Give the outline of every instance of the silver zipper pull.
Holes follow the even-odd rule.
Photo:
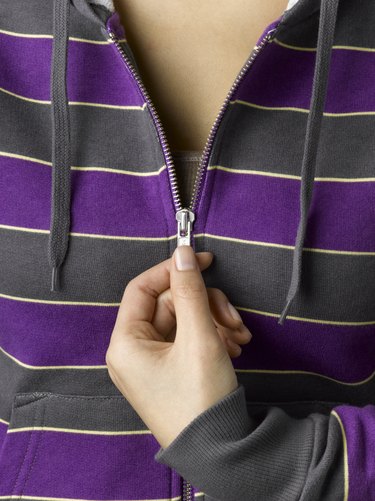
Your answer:
[[[190,210],[185,208],[176,212],[176,219],[178,223],[177,234],[177,246],[186,245],[191,245],[191,232],[193,227],[193,223],[195,219],[195,214]]]

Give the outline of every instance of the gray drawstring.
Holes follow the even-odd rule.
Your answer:
[[[69,241],[70,217],[71,182],[69,108],[66,77],[67,67],[68,29],[70,0],[55,0],[53,15],[53,48],[51,74],[51,104],[52,126],[52,181],[51,204],[51,221],[48,245],[48,255],[49,263],[52,268],[52,276],[51,291],[58,291],[60,283],[59,274],[60,268],[64,261]]]
[[[94,0],[54,0],[53,15],[53,46],[51,72],[51,105],[52,127],[52,178],[51,201],[51,216],[50,231],[48,243],[48,258],[52,273],[51,292],[60,290],[60,270],[65,258],[68,249],[70,232],[71,176],[69,103],[67,93],[67,64],[69,29],[69,18],[70,2],[83,15],[105,30],[105,24],[102,18],[90,7],[90,3],[106,5],[109,11],[112,3],[108,0],[104,1]]]
[[[339,0],[321,0],[319,26],[312,94],[307,124],[301,174],[300,203],[300,217],[293,256],[292,272],[289,289],[286,299],[286,303],[277,323],[283,325],[284,321],[299,288],[301,279],[303,248],[306,231],[309,209],[312,197],[320,132],[326,96],[331,55]]]

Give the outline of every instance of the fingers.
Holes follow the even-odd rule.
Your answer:
[[[171,257],[138,275],[129,282],[126,287],[119,308],[116,321],[116,327],[123,328],[130,322],[139,321],[151,322],[154,313],[157,297],[164,291],[170,287],[170,273],[172,258]],[[213,254],[208,252],[195,253],[198,265],[198,269],[202,270],[208,267],[211,263],[213,258]]]
[[[221,331],[225,332],[225,336],[232,340],[235,344],[246,344],[251,338],[251,334],[241,320],[233,319],[227,306],[228,300],[226,296],[220,289],[214,288],[207,288],[207,293],[212,317],[217,328],[221,327]],[[158,298],[152,323],[156,330],[162,334],[167,341],[173,341],[171,334],[172,329],[176,326],[176,318],[174,306],[172,298],[171,289],[167,289]]]
[[[215,326],[213,322],[208,299],[206,287],[199,267],[197,266],[196,255],[191,247],[187,245],[183,245],[176,248],[172,256],[173,262],[170,275],[170,286],[176,315],[177,331],[176,342],[192,346],[198,349],[213,346],[219,347]]]

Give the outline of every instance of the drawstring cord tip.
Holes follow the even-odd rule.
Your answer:
[[[53,267],[52,270],[52,278],[51,291],[54,292],[58,291],[60,287],[59,286],[59,268],[57,267]]]
[[[288,313],[293,300],[293,298],[292,298],[288,300],[279,318],[278,323],[279,325],[283,325]]]

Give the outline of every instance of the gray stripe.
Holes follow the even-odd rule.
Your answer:
[[[375,35],[373,27],[373,21],[375,17],[375,3],[371,0],[361,1],[360,8],[356,2],[347,1],[340,3],[337,22],[335,32],[334,45],[345,45],[370,48],[375,48]],[[316,47],[319,19],[318,0],[308,0],[310,6],[305,5],[304,8],[297,6],[298,14],[294,12],[292,17],[286,26],[281,28],[277,38],[287,44],[305,47]]]
[[[81,301],[111,303],[120,303],[126,283],[145,270],[170,257],[168,242],[114,240],[71,236],[69,251],[70,255],[62,272],[65,290],[59,291],[58,301]],[[371,256],[339,255],[305,251],[302,285],[289,315],[314,319],[347,322],[374,322],[373,299],[375,295],[375,259]],[[218,239],[197,237],[196,242],[196,252],[210,250],[216,256],[211,266],[203,272],[207,287],[217,287],[224,291],[235,305],[276,314],[281,311],[291,271],[292,251],[287,249],[242,244]],[[57,300],[55,293],[50,292],[47,287],[49,270],[44,259],[48,234],[37,234],[0,228],[0,293],[43,300]],[[172,241],[173,249],[176,241]]]
[[[274,111],[257,109],[240,103],[232,104],[226,119],[219,128],[217,142],[221,143],[219,148],[214,149],[211,165],[231,166],[235,168],[300,176],[307,119],[307,113],[288,111]],[[360,178],[365,177],[374,177],[373,153],[371,148],[364,148],[364,144],[372,144],[375,125],[375,116],[323,117],[316,171],[316,177]]]
[[[29,369],[19,365],[0,350],[0,365],[2,369],[2,376],[0,380],[0,418],[9,421],[15,393],[51,393],[61,395],[75,395],[83,398],[70,403],[69,406],[78,405],[87,409],[93,404],[97,417],[85,412],[81,415],[74,413],[67,413],[75,418],[71,422],[62,409],[59,409],[60,417],[52,410],[58,408],[62,399],[56,396],[56,405],[51,405],[50,423],[55,422],[64,427],[87,429],[98,429],[105,424],[105,429],[110,430],[118,429],[121,413],[117,414],[117,409],[113,417],[106,413],[109,406],[123,410],[134,427],[139,425],[126,401],[122,402],[123,397],[110,378],[106,369]],[[303,418],[313,412],[328,414],[333,407],[342,403],[357,406],[375,404],[375,377],[360,385],[346,385],[324,378],[310,374],[245,373],[236,371],[239,383],[244,386],[249,411],[263,410],[271,405],[277,406],[296,417]],[[34,401],[38,395],[25,396],[20,399],[20,404]],[[121,398],[97,399],[90,400],[87,396],[100,397],[104,396]],[[23,426],[24,421],[17,421],[16,426]]]
[[[158,145],[153,126],[148,110],[133,110],[115,109],[70,105],[71,158],[73,166],[97,166],[137,172],[148,172],[158,170],[164,163],[161,150]],[[0,108],[2,112],[0,116],[0,151],[10,152],[46,161],[51,162],[51,107],[47,104],[39,104],[28,102],[0,92]],[[121,131],[121,140],[119,140],[119,131]]]
[[[370,403],[375,404],[375,376],[368,381],[358,385],[343,384],[333,380],[312,374],[291,373],[243,372],[237,370],[238,381],[245,386],[246,400],[260,406],[269,405],[277,405],[283,407],[286,411],[290,408],[292,413],[299,417],[305,417],[311,412],[329,412],[334,406],[344,403],[356,406],[366,405]]]
[[[300,176],[307,114],[298,112],[261,110],[237,103],[229,107],[218,130],[210,164],[236,168]],[[99,108],[88,106],[70,106],[70,113],[72,142],[72,166],[99,166],[141,172],[157,171],[165,162],[148,111]],[[363,148],[363,144],[372,144],[372,131],[375,126],[375,116],[354,116],[341,118],[323,117],[320,152],[317,159],[317,177],[361,178],[374,177],[372,149]],[[0,108],[3,112],[0,116],[0,150],[51,161],[50,106],[23,101],[0,91]],[[121,130],[122,140],[118,141],[118,130]]]
[[[11,417],[10,429],[14,429],[31,426],[35,408],[43,399],[45,410],[43,420],[43,427],[53,427],[86,430],[117,431],[124,431],[149,430],[142,420],[123,395],[92,396],[61,394],[37,391],[26,393],[19,392],[15,396],[13,413]],[[41,426],[37,421],[34,426]]]
[[[1,351],[0,352],[0,365],[1,369],[0,388],[0,418],[9,421],[10,419],[12,405],[15,393],[23,392],[51,392],[59,394],[95,396],[105,395],[109,396],[114,395],[122,395],[109,377],[107,369],[79,369],[38,370],[28,369],[19,365]]]
[[[53,2],[42,0],[17,0],[17,3],[12,0],[1,0],[0,5],[0,29],[3,30],[26,34],[52,35],[53,32],[52,13]],[[100,25],[90,21],[80,13],[74,6],[70,9],[69,36],[99,41],[106,41],[100,29]],[[96,9],[102,9],[104,12],[104,7],[96,7]]]

